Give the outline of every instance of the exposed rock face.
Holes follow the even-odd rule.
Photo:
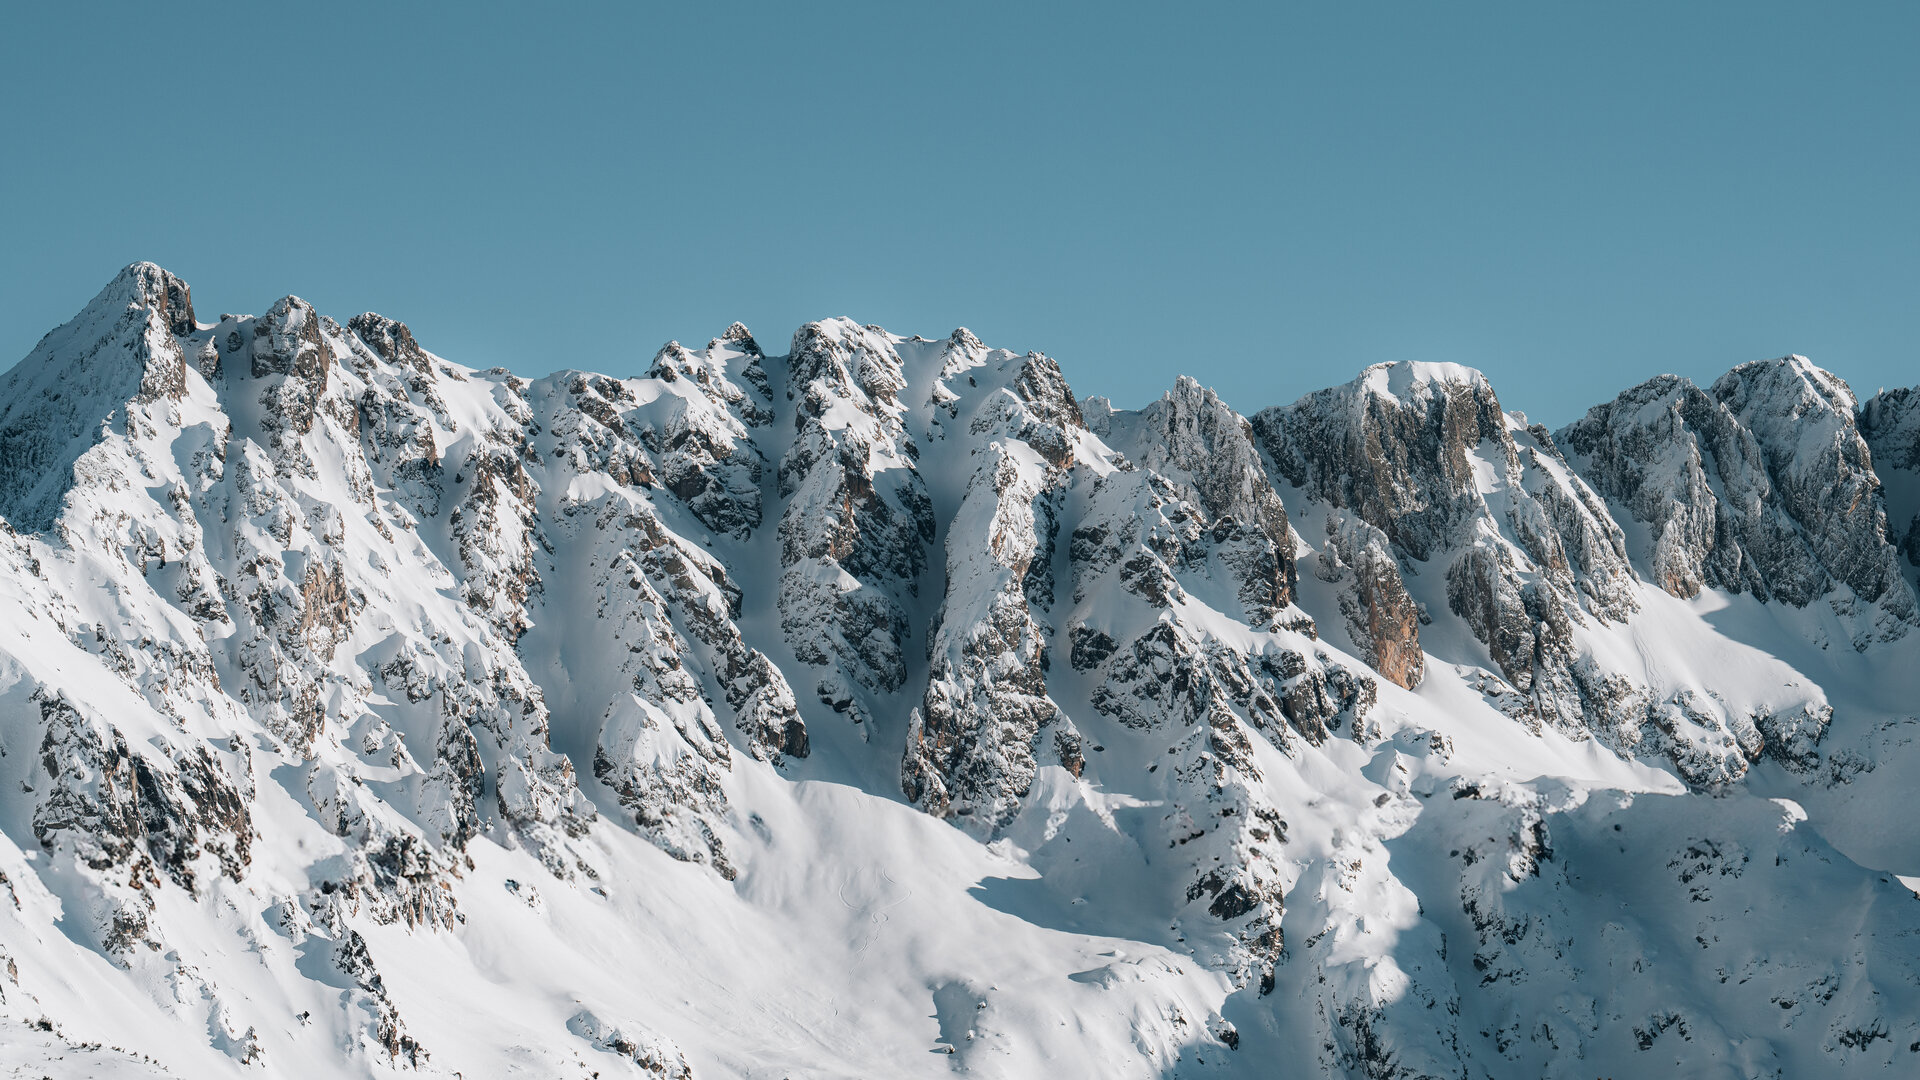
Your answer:
[[[1859,416],[1859,430],[1870,448],[1876,475],[1882,480],[1891,542],[1907,563],[1910,584],[1914,568],[1920,568],[1920,388],[1899,388],[1880,392],[1862,406]]]
[[[418,344],[406,324],[378,314],[369,312],[353,317],[348,324],[349,329],[386,364],[409,367],[421,376],[431,376],[433,372],[430,358]]]
[[[1855,644],[1904,632],[1917,621],[1913,596],[1898,570],[1868,442],[1856,428],[1854,397],[1843,382],[1798,357],[1737,366],[1706,392],[1685,379],[1665,375],[1633,388],[1562,431],[1561,437],[1598,490],[1648,526],[1652,547],[1640,556],[1656,585],[1687,598],[1708,586],[1803,607],[1844,585],[1853,595],[1834,601],[1843,608],[1856,600],[1877,610],[1856,620]],[[1884,428],[1896,427],[1897,406],[1880,410]]]
[[[1350,635],[1372,662],[1412,684],[1423,670],[1414,660],[1420,618],[1398,570],[1430,563],[1444,569],[1447,608],[1465,622],[1509,683],[1529,701],[1528,713],[1572,733],[1627,706],[1580,665],[1571,630],[1589,618],[1622,621],[1636,610],[1623,536],[1598,497],[1572,472],[1545,431],[1504,413],[1484,376],[1454,365],[1378,364],[1352,383],[1308,396],[1290,407],[1265,410],[1254,420],[1257,437],[1277,477],[1311,503],[1324,504],[1328,553],[1322,579],[1344,582],[1351,566],[1354,580],[1342,604]]]
[[[1263,450],[1286,482],[1333,506],[1350,509],[1382,530],[1409,558],[1425,562],[1445,548],[1485,514],[1474,460],[1482,442],[1493,442],[1493,453],[1504,459],[1510,450],[1504,414],[1485,379],[1469,369],[1433,364],[1376,364],[1351,383],[1318,392],[1289,407],[1263,411],[1257,420]]]
[[[1880,605],[1892,621],[1882,632],[1901,633],[1920,621],[1911,592],[1905,586],[1887,538],[1889,531],[1868,446],[1856,428],[1857,401],[1845,382],[1796,355],[1775,361],[1758,361],[1740,365],[1716,381],[1712,391],[1741,424],[1754,432],[1773,479],[1775,495],[1785,512],[1801,524],[1805,540],[1817,565],[1833,580],[1850,588],[1861,601]]]
[[[1562,430],[1560,438],[1595,487],[1649,525],[1654,545],[1643,557],[1652,581],[1673,595],[1689,598],[1709,586],[1770,596],[1769,578],[1748,548],[1777,557],[1792,537],[1790,524],[1764,509],[1772,487],[1758,443],[1720,402],[1687,380],[1676,376],[1661,376],[1623,393],[1616,401],[1590,409],[1586,417]],[[1776,578],[1795,596],[1808,593],[1809,583]],[[1725,496],[1715,495],[1716,482]]]
[[[377,970],[363,937],[355,930],[343,929],[340,940],[332,952],[332,962],[339,972],[349,978],[370,1007],[375,1021],[370,1042],[379,1051],[384,1051],[390,1067],[419,1069],[431,1056],[408,1031],[386,988],[383,976]]]
[[[658,480],[712,530],[744,539],[761,524],[760,486],[763,463],[747,432],[747,424],[764,424],[772,416],[766,404],[728,378],[727,361],[732,355],[748,355],[757,360],[759,351],[749,335],[744,344],[752,353],[732,354],[720,339],[704,353],[695,354],[672,341],[656,355],[648,377],[668,382],[689,379],[720,409],[672,409],[660,420],[644,424],[636,434],[658,464]]]
[[[903,425],[900,392],[907,386],[900,357],[885,333],[841,319],[807,325],[796,332],[788,364],[786,397],[794,403],[797,435],[778,466],[778,491],[786,503],[779,525],[781,577],[779,609],[787,644],[800,661],[819,669],[815,696],[859,724],[871,719],[868,695],[896,693],[906,682],[907,601],[915,597],[937,527],[923,481],[913,463],[919,451]]]
[[[1167,478],[1214,523],[1214,541],[1241,581],[1240,596],[1249,622],[1259,625],[1278,619],[1292,628],[1311,632],[1311,619],[1293,606],[1298,578],[1295,549],[1298,545],[1285,509],[1266,474],[1253,442],[1251,425],[1195,380],[1182,376],[1169,393],[1140,412],[1138,422],[1115,431],[1109,408],[1100,408],[1099,432],[1145,467]]]
[[[910,800],[937,815],[968,818],[972,827],[989,834],[1011,822],[1034,781],[1038,761],[1050,757],[1078,773],[1083,760],[1080,736],[1047,691],[1047,612],[1053,605],[1059,499],[1084,430],[1077,405],[1053,361],[1043,356],[990,353],[967,333],[956,331],[940,364],[944,380],[936,390],[949,422],[976,440],[986,440],[946,537],[947,587],[929,649],[932,659],[925,698],[909,723],[901,786]],[[963,394],[947,388],[964,373],[970,385]],[[984,376],[992,389],[975,389]]]
[[[1187,870],[1178,908],[1191,933],[1226,934],[1225,962],[1237,982],[1270,990],[1282,949],[1285,821],[1270,796],[1256,739],[1288,755],[1299,753],[1299,740],[1316,746],[1343,729],[1359,740],[1372,736],[1366,720],[1376,697],[1372,680],[1315,651],[1312,639],[1297,631],[1274,628],[1248,641],[1214,634],[1189,589],[1236,595],[1218,586],[1242,580],[1214,549],[1212,524],[1203,511],[1179,498],[1170,482],[1145,470],[1125,469],[1092,479],[1077,500],[1081,508],[1068,552],[1073,572],[1073,607],[1067,619],[1071,666],[1091,685],[1091,710],[1136,738],[1166,741],[1165,806],[1157,825]]]
[[[1362,659],[1388,680],[1409,690],[1417,686],[1425,675],[1425,660],[1419,645],[1420,606],[1406,589],[1388,538],[1377,528],[1351,515],[1328,514],[1325,519],[1325,541],[1316,563],[1315,574],[1329,583],[1345,585],[1336,595],[1348,634]]]
[[[122,872],[134,886],[157,868],[191,893],[203,861],[237,882],[247,866],[253,833],[248,805],[205,746],[179,750],[175,761],[132,750],[122,732],[87,717],[57,693],[41,692],[40,709],[46,729],[40,745],[41,765],[50,783],[34,814],[33,833],[50,852],[72,843],[75,857],[93,870]]]
[[[1160,746],[1150,781],[1160,803],[1150,833],[1182,870],[1162,902],[1180,930],[1210,942],[1238,984],[1271,989],[1282,946],[1285,823],[1267,792],[1262,754],[1296,754],[1341,732],[1370,739],[1374,682],[1316,648],[1311,619],[1294,604],[1294,536],[1240,418],[1191,381],[1143,413],[1118,413],[1098,398],[1079,406],[1051,359],[987,349],[963,330],[942,343],[909,343],[916,367],[938,374],[924,393],[928,455],[964,462],[965,472],[930,474],[929,495],[945,530],[946,590],[930,629],[928,686],[909,723],[901,785],[911,801],[986,838],[1024,828],[1022,815],[1051,765],[1069,782],[1099,782],[1106,744],[1120,741]],[[1063,682],[1088,708],[1072,719],[1057,702]],[[1219,633],[1222,624],[1246,626],[1245,635]]]

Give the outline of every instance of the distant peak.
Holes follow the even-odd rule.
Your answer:
[[[751,332],[742,322],[736,321],[729,325],[710,347],[722,344],[730,345],[747,355],[754,356],[762,356],[762,352]]]
[[[649,366],[647,377],[671,382],[686,374],[690,374],[702,366],[692,354],[676,340],[670,340],[657,351]]]
[[[952,331],[948,340],[951,347],[970,351],[984,349],[984,343],[966,327],[958,327]]]
[[[1168,399],[1183,398],[1217,399],[1217,395],[1211,388],[1207,387],[1191,376],[1183,374],[1176,377],[1174,386],[1164,397]]]
[[[792,349],[796,353],[817,341],[842,342],[856,340],[866,333],[866,329],[847,316],[835,316],[807,323],[797,329],[794,335]]]
[[[1737,365],[1728,371],[1728,376],[1749,377],[1771,371],[1783,371],[1802,376],[1814,375],[1826,377],[1832,376],[1805,356],[1798,354],[1789,354],[1771,359],[1750,361]]]
[[[1713,394],[1736,409],[1746,408],[1756,401],[1787,395],[1811,394],[1835,411],[1851,413],[1858,408],[1857,398],[1845,380],[1798,354],[1790,354],[1776,359],[1752,361],[1735,366],[1713,384]]]
[[[1479,387],[1488,385],[1486,378],[1478,369],[1450,362],[1398,361],[1371,365],[1350,385],[1377,396],[1401,400],[1428,387],[1453,385]]]

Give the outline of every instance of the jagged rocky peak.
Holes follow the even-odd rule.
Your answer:
[[[307,302],[296,296],[289,295],[275,302],[264,315],[252,321],[252,339],[248,351],[251,377],[260,379],[270,375],[289,375],[311,384],[316,393],[323,391],[332,369],[334,358],[327,330],[338,331]]]
[[[1456,364],[1399,363],[1370,366],[1355,380],[1256,415],[1254,432],[1278,480],[1305,501],[1299,519],[1323,518],[1322,580],[1345,581],[1345,567],[1365,568],[1340,600],[1349,633],[1364,656],[1412,682],[1420,676],[1410,662],[1423,611],[1411,601],[1401,570],[1432,562],[1444,566],[1446,607],[1461,618],[1526,706],[1526,713],[1576,734],[1622,706],[1617,693],[1589,679],[1572,632],[1590,616],[1621,622],[1637,609],[1624,537],[1601,500],[1570,467],[1545,429],[1504,411],[1484,374]]]
[[[1662,375],[1624,392],[1612,402],[1595,407],[1556,436],[1596,490],[1649,526],[1651,549],[1634,553],[1650,580],[1670,593],[1688,599],[1707,586],[1769,595],[1768,577],[1741,541],[1742,527],[1765,523],[1744,521],[1741,510],[1766,503],[1772,486],[1757,442],[1722,403],[1683,376]],[[1763,552],[1779,545],[1762,543]]]
[[[747,356],[762,357],[762,351],[748,327],[736,320],[729,325],[715,341],[709,344],[709,349],[724,345],[731,346]]]
[[[1072,469],[1087,430],[1082,411],[1055,360],[1033,351],[1021,356],[1005,350],[989,350],[961,328],[944,344],[940,378],[929,392],[933,405],[947,409],[950,418],[958,417],[963,407],[970,409],[966,427],[974,437],[1006,437],[1022,442],[1054,469]],[[967,384],[955,390],[960,375],[966,376]],[[960,404],[971,397],[971,405]]]
[[[1010,386],[1039,423],[1050,425],[1058,432],[1060,442],[1036,443],[1030,432],[1021,435],[1055,466],[1064,467],[1071,464],[1074,433],[1086,430],[1086,422],[1081,409],[1056,361],[1041,353],[1029,352],[1022,359]],[[956,337],[967,332],[963,329],[955,332]]]
[[[169,332],[180,337],[191,335],[198,329],[189,284],[149,261],[130,264],[107,288],[108,293],[120,289],[137,295],[139,304],[155,313]]]
[[[1424,560],[1448,544],[1464,524],[1478,518],[1483,509],[1471,455],[1484,442],[1494,443],[1494,452],[1504,459],[1512,454],[1504,417],[1491,385],[1479,371],[1450,363],[1403,362],[1373,365],[1350,383],[1313,393],[1291,406],[1263,411],[1255,420],[1269,459],[1288,483],[1333,506],[1351,509],[1383,531],[1411,558]]]
[[[803,395],[803,409],[817,415],[834,397],[850,397],[877,416],[897,404],[897,395],[907,384],[901,359],[889,334],[877,326],[863,326],[844,317],[809,323],[795,332],[789,358],[789,396]]]
[[[1312,634],[1312,619],[1294,605],[1298,581],[1297,538],[1254,444],[1252,424],[1225,404],[1215,392],[1182,375],[1169,392],[1137,413],[1114,411],[1104,399],[1088,403],[1100,436],[1132,460],[1170,480],[1183,497],[1203,511],[1222,559],[1232,566],[1240,582],[1240,598],[1250,623],[1266,626],[1276,622]]]
[[[1593,409],[1559,434],[1578,468],[1602,494],[1648,528],[1647,550],[1633,552],[1651,580],[1672,594],[1689,598],[1706,586],[1803,607],[1844,584],[1852,596],[1836,598],[1836,608],[1849,615],[1854,597],[1878,613],[1857,622],[1856,645],[1875,635],[1899,634],[1917,621],[1912,593],[1898,569],[1871,448],[1856,421],[1855,398],[1843,381],[1798,356],[1739,365],[1705,391],[1684,377],[1658,376]],[[1875,431],[1892,429],[1897,408],[1886,408]]]
[[[418,344],[406,324],[379,314],[369,312],[352,317],[347,326],[386,363],[409,366],[423,374],[431,374],[431,364],[428,354]]]
[[[908,408],[898,399],[908,380],[894,338],[881,329],[840,318],[807,324],[796,331],[787,364],[786,399],[797,402],[794,437],[779,461],[777,491],[786,502],[779,521],[781,573],[777,605],[784,638],[799,661],[815,668],[813,696],[858,724],[871,718],[873,695],[891,695],[904,687],[908,672],[905,645],[913,630],[909,615],[937,526],[925,482],[915,464],[921,449],[903,420]]]
[[[657,352],[650,366],[647,377],[673,383],[683,379],[746,424],[754,426],[763,425],[772,419],[772,393],[762,365],[762,354],[745,327],[736,322],[720,337],[713,339],[704,350],[691,350],[672,340]]]
[[[1806,540],[1821,568],[1863,601],[1879,606],[1892,621],[1882,623],[1882,632],[1905,632],[1900,627],[1920,624],[1920,615],[1886,540],[1889,531],[1870,452],[1856,425],[1857,400],[1845,381],[1798,355],[1740,365],[1714,382],[1713,393],[1758,440],[1769,467],[1780,504],[1802,527]]]
[[[684,377],[704,385],[710,383],[716,374],[724,375],[724,367],[717,374],[709,357],[685,348],[677,340],[666,343],[655,355],[647,373],[647,377],[672,382]]]

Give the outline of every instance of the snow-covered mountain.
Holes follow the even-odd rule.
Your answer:
[[[697,350],[673,342],[619,374],[475,371],[426,351],[403,323],[368,313],[339,323],[291,295],[260,316],[200,317],[184,281],[137,263],[0,380],[0,1062],[31,1076],[1028,1077],[1792,1077],[1920,1068],[1920,895],[1920,829],[1905,811],[1920,774],[1920,388],[1858,401],[1842,381],[1799,357],[1741,365],[1706,388],[1669,376],[1632,388],[1556,434],[1505,409],[1485,377],[1459,365],[1399,363],[1247,418],[1190,378],[1138,413],[1074,395],[1051,358],[990,349],[964,329],[936,341],[834,319],[803,326],[778,356],[737,323]]]

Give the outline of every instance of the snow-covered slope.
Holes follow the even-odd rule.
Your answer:
[[[991,349],[966,331],[924,340],[837,318],[807,325],[775,356],[737,323],[712,341],[531,381],[438,358],[389,317],[329,318],[292,296],[259,315],[200,322],[185,282],[135,264],[0,381],[0,1064],[36,1075],[991,1077],[1809,1075],[1920,1064],[1920,859],[1904,802],[1920,775],[1920,646],[1912,582],[1920,426],[1905,390],[1866,403],[1802,358],[1740,366],[1706,391],[1674,378],[1638,386],[1556,435],[1505,409],[1481,374],[1454,365],[1396,364],[1247,419],[1189,378],[1138,413],[1074,395],[1052,359]]]

